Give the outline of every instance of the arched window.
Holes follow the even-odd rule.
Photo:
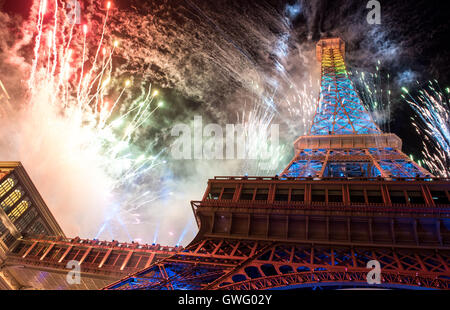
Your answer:
[[[8,196],[2,201],[0,205],[4,209],[11,207],[22,197],[23,193],[24,192],[20,189],[16,189]]]
[[[23,199],[8,215],[8,216],[11,220],[13,223],[17,219],[28,209],[31,204],[31,202],[27,199]]]
[[[9,177],[0,184],[0,198],[6,194],[9,190],[11,190],[16,183],[14,179],[11,177]]]

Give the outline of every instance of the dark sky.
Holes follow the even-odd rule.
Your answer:
[[[447,1],[429,0],[412,1],[408,0],[395,0],[391,1],[381,0],[381,13],[383,30],[387,32],[386,38],[402,44],[403,49],[407,50],[400,59],[395,59],[395,65],[400,67],[405,64],[411,65],[425,77],[436,78],[444,84],[449,84],[450,74],[449,60],[450,52],[447,46],[448,36],[450,32]],[[355,23],[355,16],[369,12],[365,7],[367,0],[335,0],[289,1],[269,0],[264,2],[280,11],[288,4],[301,3],[303,7],[311,6],[310,10],[302,10],[305,14],[300,14],[294,21],[294,28],[300,41],[306,39],[307,28],[311,28],[314,40],[318,40],[322,36],[328,34],[340,34],[355,54],[357,52],[369,26],[360,29],[359,24]],[[26,16],[33,0],[0,0],[0,8],[5,12]],[[239,6],[248,7],[248,2],[260,2],[262,1],[235,0],[203,1],[193,0],[192,3],[213,3],[230,4],[230,11]],[[126,10],[133,6],[149,3],[145,0],[115,0],[114,3],[122,10]],[[178,3],[182,5],[187,1],[177,0],[165,1],[157,0],[150,2],[163,4],[168,3]],[[248,12],[257,15],[258,11]],[[361,31],[360,35],[354,34]],[[222,5],[216,5],[217,9]],[[222,14],[227,15],[226,10]]]

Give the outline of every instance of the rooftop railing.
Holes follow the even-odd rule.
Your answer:
[[[142,244],[135,242],[128,243],[126,242],[120,242],[116,240],[108,241],[104,240],[92,239],[82,239],[78,237],[70,238],[65,238],[52,236],[38,235],[27,235],[24,240],[32,241],[45,242],[45,241],[58,243],[63,244],[75,245],[84,246],[95,246],[98,248],[130,249],[159,251],[170,252],[178,252],[184,248],[181,246],[163,246],[159,244]]]
[[[385,178],[383,177],[318,177],[316,176],[300,177],[274,176],[215,176],[214,179],[209,180],[236,180],[277,181],[283,180],[288,181],[415,181],[438,182],[450,182],[450,178],[424,177],[398,177],[394,176]]]

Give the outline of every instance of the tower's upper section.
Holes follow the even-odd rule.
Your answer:
[[[345,44],[340,38],[321,39],[317,44],[316,49],[316,54],[318,59],[321,63],[321,82],[319,102],[310,131],[310,135],[334,135],[357,134],[376,134],[381,132],[364,106],[348,76],[344,60]]]
[[[304,177],[308,176],[327,177],[416,177],[433,176],[401,152],[402,140],[393,133],[382,133],[372,119],[369,113],[364,106],[348,76],[344,60],[345,44],[340,38],[321,39],[317,44],[316,55],[321,64],[321,81],[319,101],[309,134],[298,138],[294,143],[297,154],[281,175],[288,177]]]
[[[342,39],[338,38],[327,38],[325,39],[321,39],[316,45],[316,56],[318,61],[321,63],[323,50],[326,48],[332,48],[337,49],[339,50],[341,54],[343,59],[345,59],[345,43]]]

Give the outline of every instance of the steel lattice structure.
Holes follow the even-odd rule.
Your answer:
[[[39,289],[100,289],[112,282],[129,274],[140,270],[163,258],[168,257],[181,250],[181,247],[168,247],[157,244],[150,245],[135,243],[120,243],[116,241],[105,241],[74,238],[43,236],[34,235],[17,241],[17,245],[10,251],[2,272],[21,280],[28,278],[27,286]],[[66,279],[67,262],[75,260],[80,264],[81,276],[80,283],[76,284],[67,283]],[[18,268],[15,266],[23,266]]]
[[[208,181],[208,187],[202,200],[191,202],[200,232],[186,248],[106,287],[106,289],[219,289],[246,290],[251,289],[372,287],[367,282],[367,261],[376,260],[381,264],[381,283],[375,286],[386,288],[431,289],[450,289],[450,180],[436,178],[401,152],[402,141],[394,134],[381,132],[363,105],[347,75],[344,61],[345,49],[343,41],[338,38],[320,40],[317,46],[317,57],[322,66],[321,90],[317,109],[309,135],[298,138],[294,143],[296,155],[279,177],[217,177]]]
[[[321,76],[320,99],[318,107],[316,111],[310,131],[310,135],[324,135],[363,134],[372,134],[381,132],[364,107],[347,74],[344,58],[344,50],[345,46],[342,40],[338,39],[329,39],[327,40],[321,40],[317,45],[317,55],[320,62],[321,60]]]
[[[321,64],[321,84],[319,102],[310,131],[308,136],[300,137],[295,143],[297,155],[283,172],[284,176],[353,177],[365,176],[370,177],[388,177],[392,176],[403,177],[432,176],[429,172],[422,168],[401,152],[401,140],[395,135],[382,133],[364,106],[347,74],[344,58],[345,44],[340,38],[320,40],[316,48],[317,57]]]

